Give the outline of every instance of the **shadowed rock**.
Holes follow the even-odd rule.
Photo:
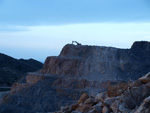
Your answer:
[[[124,84],[120,84],[120,83],[113,86],[112,87],[116,90],[111,90],[112,95],[109,96],[110,91],[108,90],[109,91],[102,93],[98,93],[95,97],[91,97],[94,99],[97,101],[90,101],[88,100],[91,100],[91,98],[90,94],[82,104],[76,103],[78,106],[77,108],[71,111],[69,111],[71,113],[75,112],[90,113],[150,113],[150,82],[145,83],[137,85],[132,85],[135,83],[131,82],[129,83]],[[122,93],[118,95],[113,95],[118,93],[115,92],[119,92],[119,90],[123,90],[123,92]],[[69,110],[64,110],[66,111],[61,111],[58,113],[63,113],[63,112],[67,113],[68,111]],[[98,106],[99,109],[95,109],[95,106]],[[80,99],[83,98],[83,95],[82,95]],[[88,101],[88,106],[89,105],[88,107],[86,101]],[[71,106],[68,106],[68,108],[71,108]],[[129,86],[128,87],[128,88],[125,87]]]
[[[42,68],[43,64],[33,59],[26,60],[22,59],[15,59],[11,57],[0,53],[0,85],[4,86],[5,85],[10,86],[19,79],[23,76],[26,75],[27,72],[30,72],[37,71]]]
[[[39,72],[29,74],[20,81],[13,85],[10,96],[9,94],[5,100],[3,97],[0,107],[0,112],[3,113],[10,110],[15,113],[26,112],[49,112],[58,110],[61,107],[63,111],[70,112],[71,107],[63,107],[73,104],[72,109],[76,109],[80,112],[81,111],[86,113],[90,111],[91,112],[97,112],[94,110],[100,110],[104,112],[122,112],[126,111],[130,112],[136,108],[136,106],[140,106],[142,100],[146,98],[149,94],[150,90],[148,84],[136,79],[142,76],[146,73],[150,72],[150,42],[135,42],[131,48],[132,49],[121,49],[109,47],[92,46],[82,45],[77,45],[69,44],[65,45],[61,52],[59,56],[47,57],[42,70]],[[89,96],[84,102],[76,103],[80,96],[85,91]],[[98,95],[97,93],[107,91],[108,88],[108,92],[102,93]],[[130,80],[135,82],[125,83]],[[96,98],[94,100],[93,97],[97,94]],[[101,107],[97,109],[96,105]],[[109,99],[110,104],[107,103]],[[132,103],[131,107],[129,103]],[[121,83],[118,85],[114,84]],[[139,92],[144,92],[142,94]],[[132,95],[136,95],[135,97]]]

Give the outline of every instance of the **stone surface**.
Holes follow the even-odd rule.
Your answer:
[[[150,113],[150,96],[146,98],[145,98],[143,103],[139,106],[135,112],[136,113]]]
[[[102,113],[110,113],[110,111],[108,107],[106,106],[104,106],[102,110]]]
[[[100,107],[99,112],[101,112],[105,105],[111,112],[120,112],[125,110],[132,111],[136,110],[136,107],[139,107],[144,99],[150,95],[150,84],[141,82],[140,81],[132,82],[150,71],[150,42],[135,42],[131,48],[132,49],[121,49],[109,47],[97,46],[77,45],[67,44],[62,50],[59,56],[55,57],[47,57],[43,69],[38,72],[33,73],[26,76],[16,83],[14,85],[12,89],[10,94],[3,98],[0,105],[0,113],[6,113],[11,111],[15,113],[32,112],[51,112],[59,110],[61,106],[66,106],[71,105],[76,103],[78,105],[74,107],[74,111],[70,111],[71,107],[63,110],[66,112],[82,112],[87,113],[90,111],[96,112],[97,108],[96,105],[101,102],[102,104]],[[106,92],[98,96],[93,99],[97,101],[85,103],[88,98],[93,98],[90,94],[96,95],[102,92]],[[111,105],[104,102],[108,97],[115,98],[111,103]],[[88,94],[87,98],[85,95],[79,99],[80,95],[84,92]],[[115,84],[120,83],[119,86]],[[130,79],[131,83],[128,82]],[[113,107],[116,106],[116,108]]]
[[[126,108],[131,109],[131,110],[136,108],[136,106],[139,106],[144,99],[150,95],[150,88],[147,88],[146,85],[141,85],[143,86],[135,87],[134,87],[128,90],[121,96],[121,100],[124,104],[124,105]]]
[[[122,83],[121,86],[120,83],[116,85],[114,85],[114,87],[118,87],[114,90],[112,90],[112,93],[116,92],[121,89],[123,90],[122,94],[119,96],[114,95],[113,97],[108,97],[107,93],[108,95],[109,89],[107,92],[99,93],[96,95],[95,96],[96,103],[92,104],[91,98],[86,99],[84,103],[82,103],[77,109],[73,110],[76,111],[76,110],[80,112],[87,113],[150,113],[150,83],[146,83],[140,84],[142,83],[138,81],[140,80],[135,80],[137,81],[130,82],[126,84]],[[122,86],[125,85],[125,88]],[[129,86],[127,89],[126,86]],[[120,86],[118,89],[119,84]],[[102,98],[107,97],[104,99]],[[94,98],[93,96],[92,98]]]
[[[108,107],[109,106],[114,102],[116,102],[114,101],[118,99],[115,97],[110,97],[112,98],[109,97],[104,100],[104,105],[105,103]]]
[[[83,105],[77,108],[76,110],[79,111],[84,112],[82,113],[87,113],[92,107],[92,105],[90,104],[83,104]]]
[[[150,82],[150,73],[149,73],[144,76],[138,79],[142,82],[145,83],[146,83]]]
[[[87,104],[91,104],[93,102],[91,98],[87,98],[89,99],[86,99],[84,103]]]
[[[108,88],[108,96],[110,97],[114,97],[119,96],[125,92],[123,91],[125,91],[130,87],[128,83],[119,83],[119,84],[111,86]]]
[[[83,93],[78,102],[78,104],[86,102],[84,101],[89,98],[88,94],[87,93]]]
[[[103,104],[104,103],[100,102],[95,105],[93,107],[96,112],[97,113],[102,113]]]
[[[76,108],[80,105],[76,104],[72,104],[74,105],[71,105],[70,110],[72,111],[76,110]]]
[[[116,100],[115,102],[111,104],[110,108],[112,109],[113,113],[119,113],[119,106],[121,102],[119,101],[121,100]]]
[[[97,101],[101,101],[104,102],[104,101],[108,96],[109,95],[105,92],[101,92],[103,93],[98,93],[95,98]]]
[[[58,88],[54,87],[51,86],[56,79],[57,81],[57,77],[56,76],[52,77],[46,76],[45,75],[44,80],[40,80],[34,84],[26,83],[18,83],[14,84],[10,94],[7,96],[11,99],[4,99],[7,100],[4,104],[3,98],[0,104],[0,113],[7,113],[7,111],[9,111],[9,113],[11,113],[9,110],[14,111],[16,111],[13,113],[34,112],[32,113],[39,112],[46,112],[55,111],[59,109],[60,109],[61,106],[66,106],[75,103],[75,100],[78,99],[80,94],[82,93],[77,90],[69,89],[65,89],[57,87]],[[7,105],[6,103],[7,101]]]
[[[139,80],[135,80],[137,81],[132,81],[134,82],[130,83],[130,87],[137,87],[142,85],[142,82]]]
[[[35,84],[39,81],[40,81],[44,80],[44,76],[39,76],[32,74],[28,74],[30,75],[26,76],[26,80],[27,84]]]
[[[150,66],[150,43],[148,42],[136,42],[132,45],[131,49],[120,49],[109,47],[90,46],[82,45],[77,45],[67,44],[62,50],[59,56],[57,57],[48,57],[45,62],[43,70],[41,72],[61,75],[72,76],[77,76],[89,78],[92,80],[99,80],[104,81],[111,80],[135,80],[142,76],[143,75],[149,72]],[[139,48],[138,46],[142,47],[143,49]]]

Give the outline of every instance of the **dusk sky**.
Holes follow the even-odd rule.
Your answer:
[[[11,56],[15,58],[26,58],[24,59],[32,58],[44,62],[47,56],[54,56],[59,54],[61,50],[64,45],[73,41],[78,41],[84,45],[88,45],[111,46],[121,48],[130,48],[130,47],[134,41],[139,41],[143,40],[150,41],[150,0],[0,0],[0,52]]]

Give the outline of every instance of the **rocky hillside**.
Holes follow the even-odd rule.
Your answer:
[[[121,49],[109,47],[92,46],[80,45],[76,46],[76,45],[69,44],[64,47],[58,57],[48,57],[44,63],[44,67],[42,71],[44,74],[47,73],[59,75],[63,75],[77,77],[84,78],[92,80],[106,81],[107,80],[124,80],[126,81],[132,79],[130,80],[135,80],[146,73],[150,71],[150,42],[146,42],[142,41],[144,42],[136,42],[132,45],[131,49]]]
[[[0,54],[0,85],[3,86],[5,85],[10,86],[20,78],[28,72],[31,72],[36,71],[42,68],[43,64],[33,59],[26,60],[22,59],[18,60],[19,59],[15,59],[9,56],[2,54]]]
[[[43,113],[55,111],[59,110],[61,106],[65,106],[73,104],[77,101],[82,93],[85,92],[89,95],[87,96],[94,95],[98,93],[107,91],[111,86],[119,83],[121,84],[128,84],[127,81],[134,81],[145,74],[150,72],[150,42],[146,42],[142,41],[143,42],[136,42],[132,45],[131,49],[121,49],[109,47],[94,46],[80,45],[67,44],[62,50],[59,56],[47,57],[42,70],[40,72],[30,73],[20,81],[14,84],[9,95],[4,96],[1,101],[0,108],[0,113],[32,113],[39,112]]]
[[[83,93],[79,100],[74,104],[70,106],[62,107],[60,111],[53,113],[150,113],[150,73],[148,73],[148,74],[144,76],[133,82],[124,83],[120,83],[109,87],[107,92],[98,93],[97,95],[88,95],[87,93]]]

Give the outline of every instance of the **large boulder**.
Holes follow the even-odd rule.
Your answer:
[[[143,83],[147,83],[150,82],[150,72],[148,73],[144,76],[138,79]]]
[[[143,102],[137,109],[135,112],[136,113],[150,113],[150,96],[146,98],[145,98]]]
[[[143,83],[139,80],[136,80],[136,81],[125,83],[120,83],[112,86],[111,91],[110,88],[107,92],[99,93],[96,95],[95,96],[95,101],[92,101],[93,95],[92,98],[89,94],[88,98],[86,95],[88,94],[84,94],[80,97],[87,97],[87,99],[81,103],[80,104],[74,111],[76,111],[84,113],[150,113],[150,83]],[[111,92],[115,94],[110,95],[112,96],[108,96],[109,92],[110,94]],[[123,92],[118,94],[119,90],[123,90]],[[113,92],[117,92],[115,93]]]
[[[125,92],[123,91],[126,91],[129,87],[129,83],[118,83],[120,84],[113,85],[108,88],[108,96],[110,97],[114,97],[119,96]]]
[[[90,98],[89,97],[87,93],[83,93],[79,100],[78,99],[78,104],[84,103],[86,99]]]

